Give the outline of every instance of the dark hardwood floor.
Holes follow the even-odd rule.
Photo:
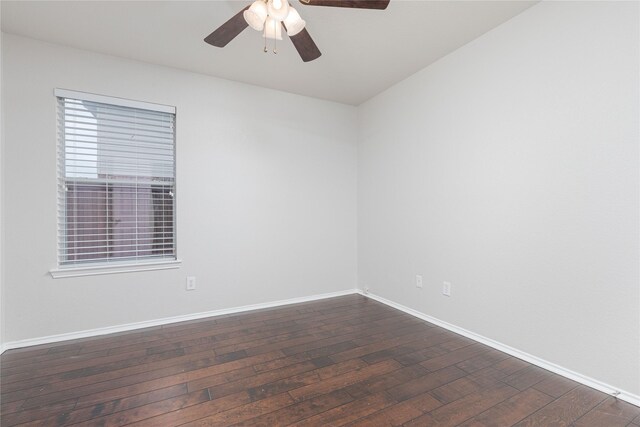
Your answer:
[[[640,408],[621,401],[359,295],[355,295],[176,324],[130,332],[9,351],[1,356],[1,425],[58,426],[64,425],[207,426],[248,425],[271,426],[512,426],[640,426]]]

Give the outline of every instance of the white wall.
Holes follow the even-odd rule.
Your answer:
[[[640,395],[639,168],[639,35],[637,2],[546,2],[537,5],[361,106],[358,172],[359,285],[383,297],[627,391]],[[452,297],[441,294],[443,280],[452,282]],[[424,275],[424,290],[415,287],[415,274]]]
[[[351,289],[356,287],[356,108],[170,69],[56,46],[5,34],[2,43],[4,66],[2,78],[5,122],[5,296],[6,342],[115,325]],[[47,271],[56,266],[56,102],[52,91],[57,87],[177,106],[177,246],[183,265],[179,270],[147,272],[53,280]],[[197,276],[198,290],[190,292],[184,291],[186,275]]]

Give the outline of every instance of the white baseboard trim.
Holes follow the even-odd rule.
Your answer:
[[[491,339],[438,319],[371,293],[358,290],[359,294],[372,299],[438,326],[481,343],[552,372],[565,377],[582,384],[618,398],[637,406],[640,406],[640,396],[634,394],[623,390],[620,390],[613,386],[532,355]]]
[[[103,335],[119,332],[131,331],[133,330],[204,318],[239,313],[255,310],[313,301],[359,293],[355,288],[347,290],[322,294],[256,304],[184,315],[170,317],[152,320],[119,325],[110,327],[99,328],[55,335],[29,339],[7,342],[0,345],[0,354],[8,350],[32,346]]]
[[[0,355],[8,350],[13,349],[109,334],[198,319],[268,308],[272,308],[286,305],[319,300],[357,293],[458,334],[476,341],[550,371],[635,405],[640,407],[640,396],[624,391],[605,383],[514,348],[407,307],[377,295],[357,289],[348,290],[250,305],[177,316],[107,327],[42,337],[9,342],[0,344]]]

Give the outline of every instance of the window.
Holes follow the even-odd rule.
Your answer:
[[[55,90],[58,101],[59,178],[58,189],[58,263],[60,267],[78,267],[108,263],[133,264],[176,259],[175,232],[175,108],[62,90]]]

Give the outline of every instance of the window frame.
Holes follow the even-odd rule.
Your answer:
[[[114,106],[134,108],[166,113],[174,115],[173,144],[173,187],[174,191],[173,202],[173,258],[153,258],[125,259],[119,260],[117,258],[107,261],[61,264],[63,247],[60,238],[62,234],[60,229],[61,225],[60,218],[63,212],[57,212],[56,239],[56,266],[48,271],[53,278],[60,278],[144,271],[175,269],[181,267],[181,261],[178,257],[177,232],[177,181],[176,177],[177,159],[176,143],[177,139],[176,118],[176,107],[165,105],[89,93],[56,88],[54,92],[56,103],[56,117],[60,114],[58,107],[59,98],[67,98],[107,104]],[[64,168],[60,164],[58,158],[56,169],[56,187],[65,183]],[[65,140],[56,135],[57,143],[56,157],[60,156],[60,150],[65,150]],[[60,203],[59,189],[57,189],[56,204]],[[59,119],[56,119],[56,127],[59,123]]]

